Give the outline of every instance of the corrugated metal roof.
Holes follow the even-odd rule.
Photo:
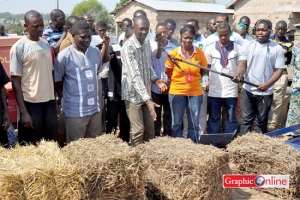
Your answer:
[[[180,2],[174,1],[174,2],[159,0],[131,0],[138,2],[154,9],[158,11],[166,11],[187,12],[199,12],[220,13],[225,13],[232,14],[235,12],[231,9],[226,9],[225,5],[220,4],[206,3],[186,2]]]

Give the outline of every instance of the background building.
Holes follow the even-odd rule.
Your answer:
[[[227,9],[234,9],[234,19],[237,20],[242,16],[246,15],[251,18],[252,26],[259,19],[265,18],[271,20],[273,24],[280,20],[285,20],[289,25],[296,24],[300,23],[300,0],[274,0],[270,1],[254,0],[234,0],[228,4]]]
[[[179,28],[189,19],[193,18],[198,20],[199,22],[200,31],[203,32],[206,30],[206,24],[209,19],[216,16],[219,13],[225,13],[230,15],[231,19],[233,14],[233,9],[226,9],[226,6],[221,4],[198,3],[190,2],[172,2],[168,1],[148,0],[132,0],[127,3],[111,13],[114,14],[117,24],[121,23],[124,18],[128,18],[132,19],[133,14],[135,11],[140,9],[145,11],[150,21],[150,26],[151,30],[155,30],[155,27],[158,22],[163,22],[166,18],[171,18],[175,20],[177,25],[177,29],[174,36],[178,36],[179,32]],[[117,27],[117,35],[119,30]]]

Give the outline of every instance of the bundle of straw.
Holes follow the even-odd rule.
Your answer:
[[[125,143],[124,143],[113,135],[104,135],[94,139],[81,139],[70,144],[63,148],[63,153],[71,162],[74,166],[80,170],[84,183],[84,189],[85,199],[121,200],[137,200],[144,199],[144,167],[138,154]]]
[[[60,200],[64,199],[69,200],[77,200],[81,199],[81,191],[82,189],[80,176],[78,171],[70,164],[68,160],[64,158],[59,148],[56,143],[42,141],[39,146],[26,146],[24,147],[18,146],[14,149],[1,151],[0,158],[0,199],[19,200],[25,199],[36,200]]]
[[[283,143],[279,140],[266,136],[262,134],[254,133],[250,133],[245,135],[238,138],[228,145],[227,151],[229,151],[231,160],[235,164],[238,173],[245,173],[271,175],[290,175],[290,184],[289,189],[259,189],[272,194],[284,199],[293,199],[296,197],[300,197],[300,153],[292,147],[288,145]]]
[[[136,147],[142,156],[143,161],[147,167],[146,174],[146,178],[147,198],[152,200],[163,199],[177,200],[216,199],[221,200],[230,198],[230,192],[222,187],[222,175],[230,172],[229,165],[228,166],[229,158],[228,154],[212,146],[195,144],[186,139],[178,139],[165,137],[161,137],[150,141],[150,142]]]

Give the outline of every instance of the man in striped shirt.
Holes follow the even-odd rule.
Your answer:
[[[126,103],[126,108],[129,119],[131,123],[130,134],[130,145],[134,146],[141,143],[145,140],[148,140],[154,137],[154,120],[156,120],[156,115],[154,107],[157,105],[151,100],[151,83],[154,82],[162,91],[166,90],[166,85],[158,79],[152,67],[150,42],[146,38],[149,31],[149,20],[144,16],[138,16],[133,19],[134,23],[134,33],[124,44],[121,51],[121,57],[123,65],[122,74],[122,98]]]
[[[59,9],[53,9],[50,14],[51,22],[49,26],[49,27],[46,28],[43,33],[43,38],[45,38],[48,42],[50,46],[54,49],[56,53],[58,52],[60,45],[62,41],[66,36],[66,32],[64,32],[65,19],[65,15],[63,11]]]

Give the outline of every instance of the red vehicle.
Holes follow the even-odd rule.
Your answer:
[[[10,58],[10,49],[13,44],[21,37],[17,36],[12,36],[14,37],[8,36],[3,36],[5,37],[0,37],[0,60],[4,67],[6,71],[8,76],[10,76],[9,68]],[[16,129],[16,126],[18,118],[18,109],[14,93],[12,87],[12,86],[10,81],[9,83],[5,85],[6,91],[7,89],[8,107],[10,118]]]

